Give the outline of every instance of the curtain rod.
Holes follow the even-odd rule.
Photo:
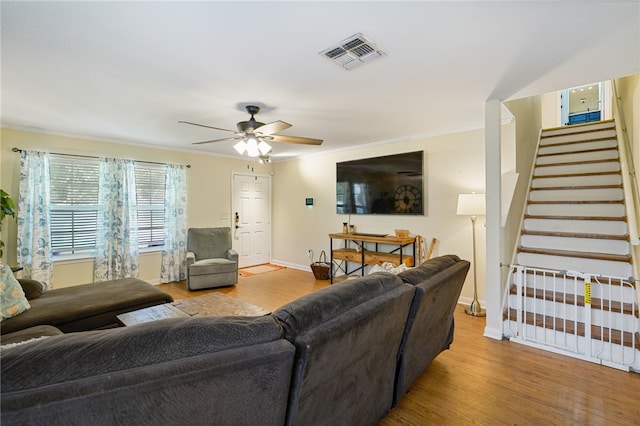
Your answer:
[[[98,159],[101,157],[94,156],[75,154],[53,153],[53,152],[49,154],[65,156],[71,156],[75,157],[84,158]],[[155,162],[139,160],[133,160],[133,161],[141,163],[151,164],[162,165],[168,165],[168,163]],[[15,152],[22,152],[22,149],[13,146],[12,151]],[[188,168],[191,168],[191,164],[188,164],[184,167]]]

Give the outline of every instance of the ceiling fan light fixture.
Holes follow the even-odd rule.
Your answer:
[[[264,156],[269,153],[272,149],[272,148],[268,143],[261,139],[258,145],[258,148],[262,156]]]
[[[244,153],[247,147],[247,145],[244,140],[241,140],[233,146],[236,151],[241,155]]]
[[[222,128],[207,125],[184,121],[178,121],[181,123],[233,133],[235,136],[193,143],[195,145],[234,140],[238,141],[233,147],[241,156],[246,152],[248,156],[252,157],[265,156],[272,151],[272,147],[267,141],[281,142],[312,145],[321,145],[324,140],[312,138],[278,134],[278,133],[291,127],[291,124],[278,120],[266,124],[256,121],[254,115],[260,111],[259,107],[255,105],[247,105],[246,108],[251,115],[250,120],[237,123],[238,132]]]
[[[246,143],[246,147],[247,155],[250,157],[258,157],[260,153],[257,140],[253,137],[248,137]]]

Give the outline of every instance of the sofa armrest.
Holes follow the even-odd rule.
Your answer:
[[[228,249],[230,250],[227,250],[227,259],[237,262],[236,263],[238,266],[239,258],[238,252],[232,249]]]
[[[188,268],[191,264],[195,263],[195,253],[193,252],[187,252],[186,259],[186,266],[187,270]]]
[[[16,280],[20,283],[20,284],[25,294],[25,296],[28,300],[32,300],[37,298],[41,296],[44,292],[44,285],[40,282],[35,280],[29,279],[24,279],[20,278]]]

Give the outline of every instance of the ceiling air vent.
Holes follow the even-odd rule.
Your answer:
[[[355,69],[373,60],[386,55],[387,54],[377,48],[377,46],[366,38],[362,34],[358,33],[344,40],[337,45],[324,50],[320,54],[347,70]]]

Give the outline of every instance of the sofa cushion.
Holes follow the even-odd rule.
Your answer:
[[[101,328],[114,327],[119,325],[116,316],[123,313],[159,304],[172,302],[173,298],[168,294],[146,282],[135,278],[125,278],[116,280],[86,284],[50,290],[46,292],[40,297],[31,301],[31,309],[15,317],[3,321],[1,331],[4,334],[38,325],[47,324],[55,326],[64,332],[86,331]]]
[[[285,338],[290,339],[303,332],[318,326],[355,307],[364,303],[402,284],[401,280],[394,275],[380,272],[370,275],[365,278],[343,281],[304,296],[285,305],[272,314],[281,322],[285,331]],[[336,287],[342,289],[337,292]]]
[[[207,275],[232,272],[230,273],[235,273],[237,270],[236,262],[222,258],[215,258],[211,259],[206,259],[200,260],[189,266],[189,275]]]
[[[271,316],[259,317],[195,317],[166,319],[122,328],[65,334],[3,351],[1,361],[0,387],[3,393],[76,380],[173,360],[281,339],[282,330]]]
[[[415,286],[416,290],[403,338],[403,351],[399,354],[394,405],[407,392],[416,379],[429,365],[438,354],[449,347],[453,340],[454,324],[454,311],[470,266],[469,262],[454,255],[448,255],[429,260],[418,267],[400,274],[401,278]]]
[[[417,285],[425,281],[432,276],[445,269],[453,265],[461,259],[457,255],[449,254],[430,259],[424,262],[419,266],[415,268],[412,268],[398,274],[402,281],[409,284]]]
[[[392,405],[397,358],[415,287],[404,283],[395,275],[387,273],[376,273],[365,277],[338,283],[298,299],[282,307],[274,313],[285,329],[285,337],[296,345],[296,355],[286,425],[373,425],[380,418],[387,414]]]
[[[29,309],[30,305],[25,296],[23,289],[15,278],[12,271],[8,265],[3,265],[0,269],[0,307],[1,321],[14,317]]]
[[[44,292],[44,287],[42,283],[38,281],[30,279],[17,279],[22,288],[24,292],[27,299],[30,300],[35,299],[41,296]]]

